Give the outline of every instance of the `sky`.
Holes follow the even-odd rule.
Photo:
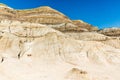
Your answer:
[[[6,4],[11,7],[17,9],[27,9],[34,8],[42,6],[49,6],[61,12],[69,17],[70,19],[75,20],[79,20],[79,19],[84,21],[88,23],[93,25],[94,26],[98,26],[100,29],[108,27],[120,27],[120,0],[0,0],[0,3],[2,3]]]

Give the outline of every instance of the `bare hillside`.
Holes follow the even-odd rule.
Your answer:
[[[120,44],[119,46],[120,41],[119,37],[114,37],[108,36],[93,30],[95,32],[89,32],[88,27],[86,28],[81,27],[76,24],[71,20],[62,14],[55,10],[48,7],[43,7],[27,10],[15,10],[6,6],[7,5],[0,4],[0,10],[3,10],[4,14],[0,14],[2,17],[0,21],[0,80],[120,80]],[[11,17],[9,18],[5,16],[5,15],[11,15]],[[39,19],[36,19],[38,16],[39,15]],[[83,22],[85,26],[86,24],[88,24]],[[53,15],[53,11],[54,13],[56,15]],[[50,18],[51,14],[52,12],[52,18],[51,16]],[[63,19],[63,22],[60,20]],[[10,11],[7,10],[9,9]],[[37,13],[39,12],[40,14]],[[34,15],[35,17],[32,16]],[[47,14],[47,19],[46,17]],[[39,23],[42,22],[44,23]]]

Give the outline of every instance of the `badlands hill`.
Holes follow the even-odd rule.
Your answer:
[[[78,21],[73,21],[71,20],[66,16],[58,11],[47,6],[40,7],[31,9],[23,10],[16,10],[9,7],[3,4],[0,4],[0,12],[1,20],[6,20],[4,19],[11,20],[11,19],[16,20],[21,22],[25,22],[28,21],[26,22],[38,23],[46,25],[50,27],[54,27],[53,28],[63,32],[74,32],[78,31],[76,32],[87,31],[98,30],[98,28],[93,28],[95,27],[82,21],[82,23]]]
[[[0,62],[1,60],[0,67],[0,80],[120,80],[120,41],[119,37],[113,37],[102,34],[96,31],[90,33],[88,27],[84,28],[83,26],[88,25],[90,25],[81,21],[73,21],[57,11],[48,7],[43,7],[27,10],[15,10],[6,6],[6,5],[1,4],[3,5],[0,5],[0,11],[1,9],[3,14],[0,14],[1,18],[0,19]],[[63,18],[64,22],[58,20]],[[6,15],[10,15],[11,13],[11,17],[7,17]],[[79,31],[79,29],[83,31],[85,32],[83,32]],[[51,13],[55,12],[53,13],[51,18]],[[79,26],[81,25],[82,27]]]

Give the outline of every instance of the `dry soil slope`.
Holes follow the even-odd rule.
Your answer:
[[[100,43],[102,42],[90,41],[82,41],[73,39],[65,35],[58,31],[48,27],[40,24],[30,23],[23,23],[16,21],[18,22],[12,21],[14,22],[5,21],[7,22],[2,22],[0,25],[1,36],[0,41],[0,45],[2,45],[0,48],[1,62],[0,67],[1,65],[0,73],[1,79],[4,80],[11,80],[9,79],[16,80],[34,80],[32,79],[40,80],[38,79],[47,80],[54,80],[52,79],[59,80],[102,80],[119,80],[120,78],[118,74],[120,73],[119,71],[120,59],[120,49],[117,49],[113,47]],[[119,69],[118,70],[114,72],[115,68]],[[110,74],[112,73],[116,74],[114,75]],[[11,74],[8,73],[11,72]]]
[[[118,49],[120,49],[120,38],[119,37],[115,37],[115,35],[114,33],[114,37],[108,36],[95,32],[86,32],[78,33],[74,33],[68,32],[70,33],[64,33],[67,35],[70,37],[71,37],[78,40],[92,41],[102,42],[104,44],[114,47]]]

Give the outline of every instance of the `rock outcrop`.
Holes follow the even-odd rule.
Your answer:
[[[105,28],[107,29],[99,30],[98,32],[107,36],[116,37],[120,37],[120,28]]]
[[[73,20],[73,23],[77,26],[81,28],[86,29],[89,31],[97,31],[99,29],[96,27],[92,26],[92,25],[85,22],[81,20]]]
[[[0,21],[3,20],[7,19],[8,21],[8,19],[11,20],[15,19],[16,17],[16,11],[13,9],[3,4],[0,4]]]
[[[71,20],[63,14],[47,6],[43,6],[43,7],[36,8],[28,10],[18,10],[18,14],[20,14],[20,18],[22,18],[26,21],[37,23],[46,24],[53,24],[54,26],[54,24],[69,23],[71,22]]]

